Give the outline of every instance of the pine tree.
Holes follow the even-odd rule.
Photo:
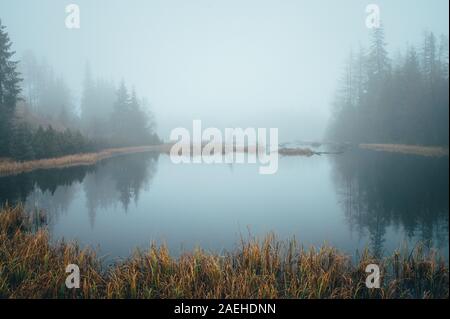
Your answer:
[[[56,157],[59,155],[59,147],[56,135],[56,132],[51,125],[45,130],[44,139],[45,158],[49,158]]]
[[[435,35],[431,32],[426,34],[425,33],[423,48],[423,55],[422,62],[423,70],[425,77],[427,83],[431,94],[433,94],[434,87],[436,82],[439,71],[438,62],[438,55]]]
[[[130,98],[124,81],[122,80],[118,90],[117,91],[117,96],[116,101],[114,105],[114,109],[113,113],[111,117],[111,125],[113,129],[113,136],[112,134],[113,143],[117,146],[123,146],[128,144],[128,140],[127,136],[130,134],[129,129],[133,129],[135,128],[130,128],[129,124],[130,104]]]
[[[84,133],[90,136],[94,134],[95,130],[95,110],[97,106],[95,104],[95,87],[89,63],[86,63],[85,72],[82,91],[81,102],[81,117],[82,129]]]
[[[81,111],[83,116],[86,116],[90,111],[93,93],[94,87],[94,82],[93,82],[91,70],[89,65],[87,62],[85,69],[85,73],[84,78],[82,95],[81,100]]]
[[[130,140],[134,144],[138,145],[143,145],[152,143],[151,129],[150,128],[149,117],[146,112],[142,109],[136,93],[135,89],[133,88],[130,101],[130,108],[129,121],[130,127],[134,129],[132,136],[130,136]]]
[[[447,36],[441,35],[440,39],[438,60],[440,68],[439,69],[440,74],[442,78],[448,80],[449,74],[449,45]]]
[[[40,125],[38,129],[35,133],[34,133],[32,142],[35,158],[40,159],[44,158],[47,156],[45,143],[46,135],[44,129]]]
[[[431,33],[426,33],[420,54],[416,48],[411,47],[395,61],[391,64],[384,42],[384,31],[380,29],[374,31],[368,55],[360,54],[356,59],[352,57],[346,68],[346,73],[341,81],[340,90],[334,103],[334,117],[329,128],[330,138],[339,141],[351,141],[369,143],[400,143],[430,145],[449,145],[449,112],[448,55],[448,41],[447,37],[442,37],[438,46],[435,36]]]
[[[390,62],[387,51],[386,46],[384,29],[382,25],[378,28],[375,28],[372,34],[370,49],[368,59],[368,65],[369,79],[373,79],[382,80],[387,74],[390,70]]]
[[[20,122],[16,122],[14,129],[12,130],[11,147],[11,155],[15,160],[20,161],[32,160],[35,156],[32,144],[33,137],[31,129],[26,123]]]
[[[367,86],[367,98],[362,109],[363,118],[362,119],[366,126],[363,132],[364,138],[367,142],[375,142],[386,141],[389,135],[387,122],[391,119],[388,117],[390,105],[385,100],[386,95],[383,94],[384,90],[389,87],[391,66],[386,47],[384,29],[382,25],[378,28],[375,28],[372,34],[371,43],[367,60],[368,81]]]
[[[42,77],[43,73],[39,64],[35,56],[32,51],[27,51],[23,54],[20,65],[20,69],[23,79],[23,94],[30,109],[34,112],[38,111],[37,106],[38,108],[40,94],[42,87]]]
[[[0,156],[9,156],[11,143],[10,142],[10,134],[12,127],[12,123],[16,104],[20,90],[19,84],[21,80],[17,71],[17,61],[12,61],[11,59],[15,52],[11,50],[12,44],[6,31],[0,20]]]

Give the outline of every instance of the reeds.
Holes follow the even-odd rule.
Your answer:
[[[147,152],[165,152],[169,146],[165,144],[159,145],[143,146],[107,149],[94,153],[89,153],[77,154],[54,158],[19,162],[4,160],[0,162],[0,176],[15,174],[41,169],[59,168],[82,165],[91,165],[106,158],[125,154]]]
[[[351,258],[330,247],[303,249],[295,240],[280,242],[271,233],[261,241],[254,238],[241,242],[237,249],[222,256],[205,252],[200,249],[184,253],[178,258],[171,257],[166,247],[153,245],[146,251],[137,251],[132,257],[108,268],[103,267],[100,260],[91,249],[81,249],[74,243],[50,244],[48,233],[43,229],[33,232],[31,226],[44,219],[42,214],[28,214],[21,205],[13,207],[5,206],[0,213],[0,298],[7,298],[448,298],[449,284],[448,265],[432,252],[427,252],[420,247],[409,253],[396,253],[391,257],[378,261],[365,250],[355,263]],[[366,275],[365,268],[368,263],[378,263],[382,272],[382,284],[380,289],[368,289],[365,285]],[[78,264],[81,274],[81,289],[69,289],[65,287],[65,269],[68,264]]]
[[[359,147],[363,149],[367,149],[377,151],[389,152],[423,156],[432,157],[440,157],[449,156],[449,149],[444,147],[434,146],[407,145],[399,144],[360,144]]]
[[[279,154],[283,156],[303,156],[310,157],[317,154],[317,153],[308,148],[280,148],[278,151]]]

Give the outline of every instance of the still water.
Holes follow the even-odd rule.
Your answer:
[[[198,246],[210,251],[220,252],[233,249],[239,242],[241,237],[260,236],[273,231],[281,240],[294,237],[305,246],[328,244],[353,255],[364,247],[370,248],[374,254],[384,255],[403,245],[414,246],[419,240],[437,249],[448,259],[449,175],[449,158],[431,158],[357,150],[353,150],[341,155],[327,155],[308,157],[280,157],[278,173],[271,175],[259,175],[257,164],[173,164],[168,156],[149,153],[127,155],[108,159],[96,165],[39,171],[0,178],[0,203],[23,201],[30,210],[35,207],[47,210],[49,230],[53,240],[77,240],[80,244],[92,247],[108,260],[128,257],[136,247],[145,248],[153,241],[166,244],[174,255]]]

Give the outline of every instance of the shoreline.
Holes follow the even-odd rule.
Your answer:
[[[0,177],[15,175],[41,169],[46,169],[63,168],[75,166],[92,165],[102,160],[117,156],[136,153],[151,152],[157,152],[163,154],[168,154],[173,144],[166,143],[164,144],[105,149],[97,152],[86,153],[82,153],[53,158],[20,162],[0,159]],[[430,157],[442,157],[449,156],[449,148],[440,146],[426,146],[398,144],[376,144],[362,143],[357,145],[361,149],[382,152],[397,153]],[[287,148],[281,147],[278,151],[279,155],[284,156],[305,156],[320,155],[322,152],[315,152],[308,148]],[[240,152],[250,152],[255,150],[246,148],[234,150]]]
[[[154,152],[165,153],[170,148],[170,144],[161,144],[157,145],[141,146],[118,148],[111,148],[102,150],[98,152],[74,154],[61,157],[27,161],[22,162],[10,161],[0,161],[0,176],[7,176],[30,172],[35,170],[44,169],[65,168],[75,166],[92,165],[102,160],[113,157],[128,154],[148,152]]]
[[[247,240],[242,240],[236,249],[220,255],[200,248],[186,252],[176,259],[172,256],[166,246],[159,246],[154,243],[145,250],[138,250],[129,258],[105,268],[93,249],[80,247],[76,242],[63,242],[51,243],[46,224],[46,214],[41,211],[27,212],[20,204],[16,206],[6,206],[0,209],[0,257],[0,284],[0,298],[41,298],[62,299],[66,298],[89,299],[119,298],[146,299],[172,298],[195,299],[211,298],[216,299],[271,299],[275,298],[314,299],[333,298],[344,299],[449,298],[449,266],[432,250],[425,250],[425,246],[419,245],[412,250],[400,250],[387,257],[377,258],[367,250],[362,251],[357,261],[352,261],[349,256],[330,246],[306,249],[294,239],[281,242],[272,232],[259,239],[252,237]],[[66,267],[70,264],[78,265],[81,272],[81,289],[72,290],[65,287]],[[382,275],[379,289],[369,289],[366,285],[366,267],[371,264],[379,265]]]
[[[373,144],[364,143],[357,145],[362,149],[393,153],[398,153],[410,155],[416,155],[428,157],[442,157],[449,156],[449,151],[448,147],[436,146],[407,145],[405,144]]]

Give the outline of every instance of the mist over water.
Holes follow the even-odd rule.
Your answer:
[[[80,6],[81,29],[67,29],[65,23],[67,3],[54,0],[30,1],[19,0],[0,2],[0,16],[13,41],[16,59],[21,60],[26,51],[31,50],[38,60],[45,60],[65,81],[70,89],[73,103],[79,113],[86,62],[90,64],[94,76],[119,84],[122,78],[149,102],[148,106],[155,114],[158,134],[166,140],[174,127],[191,127],[193,119],[201,119],[205,125],[222,129],[226,127],[279,127],[281,141],[322,139],[331,111],[330,105],[337,89],[336,80],[341,76],[344,62],[350,49],[357,50],[360,44],[367,45],[370,32],[365,25],[367,2],[356,0],[342,2],[330,1],[276,1],[272,0],[228,1],[136,0],[132,2],[118,0],[72,1]],[[448,34],[448,0],[390,1],[377,1],[381,9],[381,17],[386,30],[386,42],[393,57],[408,44],[420,43],[423,30]]]

